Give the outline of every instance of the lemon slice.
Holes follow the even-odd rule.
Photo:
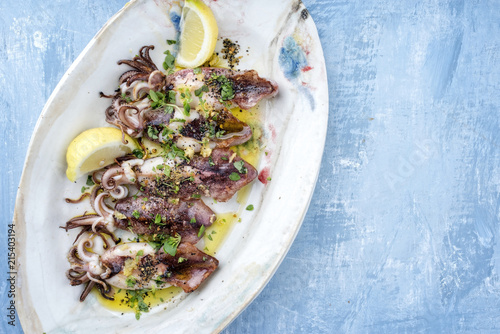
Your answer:
[[[218,30],[217,23],[211,9],[200,0],[186,0],[182,11],[181,24],[180,47],[176,60],[177,64],[182,67],[189,68],[194,68],[200,66],[212,56],[215,48],[218,34]]]
[[[87,130],[78,135],[69,145],[66,154],[68,166],[66,173],[69,180],[73,182],[82,176],[92,171],[97,170],[114,163],[114,159],[131,153],[136,149],[140,149],[140,147],[134,139],[125,134],[126,145],[122,143],[122,135],[121,131],[115,128],[103,127],[101,128],[95,128]]]

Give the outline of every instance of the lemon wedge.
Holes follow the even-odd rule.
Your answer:
[[[140,149],[140,147],[134,139],[125,134],[126,145],[122,143],[122,134],[119,129],[106,127],[100,127],[87,130],[78,135],[70,144],[67,149],[66,156],[68,167],[66,173],[69,180],[73,182],[82,176],[92,171],[97,170],[114,163],[114,159],[132,153],[134,149]]]
[[[177,64],[182,67],[189,68],[194,68],[200,66],[212,56],[215,48],[218,34],[218,29],[216,20],[210,8],[200,0],[186,0],[182,11],[181,22],[180,48],[176,60]]]

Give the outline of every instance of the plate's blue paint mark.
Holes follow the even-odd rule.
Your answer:
[[[302,69],[307,66],[307,62],[306,57],[304,52],[292,36],[288,36],[284,41],[281,50],[280,48],[279,63],[286,77],[290,80],[296,78],[300,75]]]
[[[179,50],[180,30],[180,24],[181,16],[175,11],[171,11],[169,14],[171,22],[172,22],[175,28],[176,32],[176,37],[177,43],[173,45],[173,52],[172,52],[174,56],[177,56],[177,54]]]
[[[285,76],[288,80],[293,81],[299,77],[301,73],[308,65],[305,53],[301,47],[292,36],[289,36],[284,39],[283,44],[280,50],[279,60],[279,64]],[[300,92],[305,95],[311,106],[313,111],[315,107],[315,102],[311,93],[300,81],[296,83]]]
[[[170,17],[171,21],[173,24],[176,30],[176,31],[180,32],[180,21],[181,17],[178,12],[171,11],[170,13]]]

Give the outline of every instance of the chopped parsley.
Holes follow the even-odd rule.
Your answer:
[[[222,103],[225,101],[232,100],[235,96],[233,82],[223,75],[217,75],[213,73],[210,80],[212,82],[216,81],[220,86],[220,97],[219,101]]]
[[[226,131],[224,130],[220,130],[216,132],[215,136],[216,138],[220,138],[224,135]]]
[[[209,91],[208,86],[204,85],[203,86],[195,90],[195,93],[194,91],[195,96],[200,97],[202,96],[203,92],[207,92]]]
[[[137,282],[135,277],[131,275],[127,277],[125,283],[126,281],[127,286],[130,287],[134,287],[136,283]]]
[[[144,251],[142,249],[138,251],[136,255],[135,260],[137,262],[139,261],[140,257],[144,255]]]
[[[190,104],[192,101],[192,97],[189,89],[187,88],[180,94],[183,105],[184,114],[189,117],[191,108]]]
[[[95,184],[91,175],[88,175],[86,183],[87,186],[91,186],[95,185]]]
[[[140,149],[135,149],[131,152],[139,159],[142,159],[144,156],[144,152]]]
[[[246,210],[251,211],[254,209],[254,206],[251,204],[247,206],[246,209]]]
[[[200,238],[203,234],[206,228],[205,229],[205,225],[202,225],[199,230],[198,234],[198,238]]]
[[[154,127],[152,126],[148,126],[147,133],[150,138],[154,139],[158,139],[158,135],[159,131]]]
[[[191,108],[188,102],[187,104],[186,101],[184,101],[183,106],[184,114],[187,116],[191,115],[190,114],[190,110]]]
[[[140,215],[139,211],[138,210],[134,210],[132,214],[132,215],[134,218],[139,219]]]
[[[156,214],[154,221],[154,224],[161,226],[165,226],[167,224],[163,222],[164,220],[160,214]]]
[[[132,100],[128,95],[127,97],[126,93],[122,93],[121,96],[127,103],[131,103],[132,101]]]
[[[163,173],[168,179],[170,176],[171,170],[170,166],[166,165],[163,171]]]
[[[167,44],[170,45],[175,44],[178,42],[175,40],[166,40]]]
[[[233,172],[229,175],[229,179],[233,181],[237,181],[241,179],[240,175],[237,173]]]
[[[167,253],[172,256],[176,256],[175,255],[177,251],[177,248],[180,243],[181,239],[181,237],[177,232],[175,237],[169,236],[165,241],[163,244],[163,250]]]
[[[185,160],[189,160],[185,155],[185,151],[179,148],[175,145],[174,144],[170,145],[169,144],[165,144],[164,146],[163,144],[163,151],[160,155],[164,158],[170,159],[173,160],[177,157],[178,157]]]
[[[147,304],[144,302],[144,298],[150,291],[151,290],[144,289],[142,290],[129,290],[127,291],[127,295],[128,299],[126,301],[129,307],[135,310],[135,316],[137,320],[139,320],[141,316],[142,312],[149,312],[149,308]]]
[[[176,102],[176,95],[175,91],[170,90],[166,95],[166,101],[167,103],[171,103],[171,104]]]
[[[238,161],[233,163],[234,167],[238,170],[238,172],[242,174],[246,174],[247,173],[247,169],[248,168],[244,167],[244,161],[242,160]]]
[[[172,72],[175,67],[175,58],[168,49],[163,53],[166,55],[163,64],[163,68],[168,71],[172,70]],[[167,42],[168,44],[168,41]]]
[[[177,106],[174,104],[176,100],[175,93],[175,91],[168,91],[166,94],[159,91],[150,90],[148,96],[151,101],[152,101],[151,105],[152,109],[155,109],[164,108],[165,113],[172,113]]]

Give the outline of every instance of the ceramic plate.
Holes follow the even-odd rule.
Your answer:
[[[69,265],[65,257],[75,236],[58,228],[73,216],[82,213],[82,207],[69,205],[64,201],[64,197],[77,197],[84,180],[75,185],[65,178],[65,152],[70,141],[80,132],[93,127],[106,126],[104,112],[110,100],[98,98],[99,91],[112,92],[125,67],[116,65],[117,59],[131,59],[143,45],[155,45],[153,60],[161,65],[167,39],[175,39],[179,15],[178,2],[146,0],[130,2],[110,20],[89,44],[66,73],[49,99],[40,117],[31,141],[16,203],[15,218],[19,243],[18,248],[19,293],[15,302],[25,333],[116,333],[125,333],[149,330],[208,333],[220,331],[252,301],[270,279],[287,252],[300,226],[308,206],[318,174],[325,139],[328,113],[328,90],[323,54],[314,23],[300,1],[240,0],[222,0],[209,2],[219,25],[219,37],[227,37],[240,44],[243,56],[238,69],[256,69],[261,76],[274,79],[279,85],[279,96],[260,103],[263,119],[263,136],[268,154],[262,156],[258,168],[262,182],[256,180],[247,201],[255,206],[255,211],[243,211],[240,223],[235,224],[229,236],[217,253],[221,265],[198,290],[152,310],[137,321],[132,313],[121,314],[104,308],[92,294],[81,304],[78,299],[83,287],[71,287],[65,275]]]

